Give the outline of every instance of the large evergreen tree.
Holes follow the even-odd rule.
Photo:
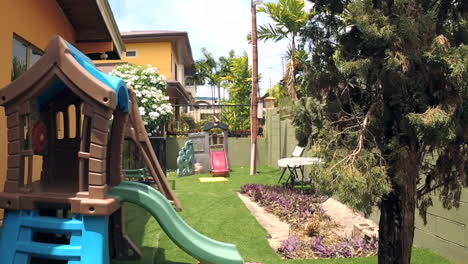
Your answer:
[[[311,52],[311,64],[305,77],[308,83],[309,94],[313,94],[323,105],[304,101],[296,110],[296,122],[300,128],[304,120],[297,122],[301,118],[323,116],[320,125],[302,130],[312,135],[317,148],[328,164],[317,177],[317,187],[323,191],[337,194],[341,199],[354,207],[369,213],[374,204],[380,208],[379,253],[379,263],[409,264],[414,233],[415,210],[417,206],[424,218],[427,209],[432,203],[430,194],[438,194],[445,208],[457,207],[463,187],[468,186],[468,45],[467,1],[456,0],[312,0],[314,14],[303,36],[308,44]]]

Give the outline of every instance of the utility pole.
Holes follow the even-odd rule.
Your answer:
[[[251,117],[251,154],[250,175],[256,175],[256,157],[257,129],[257,114],[258,82],[258,61],[257,38],[256,11],[256,7],[257,1],[251,0],[252,25],[252,58],[253,62],[252,75],[252,80]]]

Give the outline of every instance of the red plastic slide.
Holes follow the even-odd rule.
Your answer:
[[[222,150],[210,150],[211,171],[215,176],[225,176],[229,174],[229,169],[227,157],[225,150],[224,149]]]

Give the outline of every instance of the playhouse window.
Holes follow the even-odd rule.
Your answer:
[[[76,109],[75,105],[70,105],[67,112],[68,114],[68,121],[69,133],[68,137],[71,138],[76,138],[76,136],[79,132],[77,133],[78,128],[77,123],[77,116]]]
[[[23,73],[30,67],[39,60],[43,53],[40,49],[37,48],[27,41],[23,39],[18,36],[14,35],[13,42],[13,50],[12,65],[11,80],[15,80],[17,78]]]
[[[56,129],[57,127],[56,135],[57,139],[64,139],[65,135],[64,124],[64,117],[63,112],[59,112],[57,113],[56,114]]]

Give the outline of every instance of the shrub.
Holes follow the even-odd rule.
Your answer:
[[[168,100],[170,98],[166,96],[167,84],[164,76],[160,75],[157,68],[149,66],[145,67],[145,66],[129,64],[124,64],[118,66],[112,70],[110,74],[122,78],[126,83],[134,88],[141,115],[149,136],[157,133],[162,130],[171,119],[173,115],[172,107]]]
[[[352,239],[344,238],[333,231],[337,226],[324,211],[317,205],[325,200],[323,196],[316,195],[309,193],[304,193],[297,190],[276,185],[277,186],[254,184],[247,184],[241,187],[241,193],[250,197],[269,212],[274,214],[284,221],[290,223],[290,235],[288,239],[284,240],[278,249],[278,253],[282,256],[289,259],[306,258],[346,258],[350,257],[375,255],[377,253],[378,243],[376,238],[369,239],[359,238]]]
[[[288,239],[283,241],[280,248],[278,248],[278,252],[284,256],[289,259],[293,259],[295,255],[294,253],[301,247],[301,240],[294,236],[290,236]]]
[[[378,244],[377,239],[372,239],[368,240],[364,238],[358,237],[354,239],[348,239],[336,244],[332,245],[327,245],[323,244],[322,237],[313,237],[310,242],[310,247],[316,256],[323,258],[346,258],[360,256],[365,256],[376,255],[378,248]]]
[[[316,196],[306,193],[302,193],[294,189],[282,187],[284,186],[274,185],[247,184],[241,187],[241,193],[245,194],[253,198],[253,200],[261,205],[261,206],[266,207],[266,210],[278,216],[282,220],[294,225],[302,226],[308,222],[315,211],[319,212],[320,208],[316,204],[323,200],[323,196]]]

